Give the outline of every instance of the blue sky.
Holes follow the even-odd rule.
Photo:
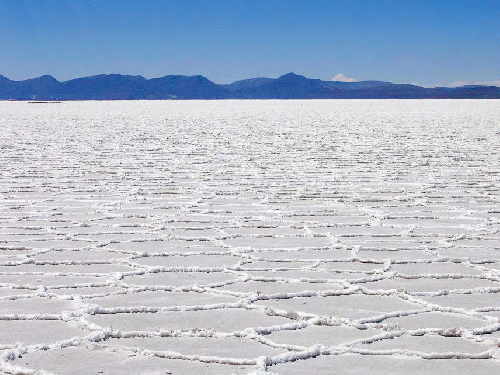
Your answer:
[[[486,82],[500,84],[500,1],[435,0],[410,1],[344,0],[340,1],[204,0],[144,0],[138,1],[116,0],[0,0],[0,74],[17,81],[49,74],[61,81],[88,75],[115,73],[141,75],[150,78],[173,74],[193,75],[200,74],[217,83],[226,83],[253,77],[277,77],[291,71],[308,77],[329,80],[338,75],[359,80],[378,80],[426,85]]]

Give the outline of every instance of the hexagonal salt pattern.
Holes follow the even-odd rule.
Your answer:
[[[500,373],[500,106],[498,101],[372,100],[202,101],[66,102],[55,104],[0,102],[0,373],[104,374],[212,374],[475,373]]]

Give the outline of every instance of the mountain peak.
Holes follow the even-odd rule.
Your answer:
[[[92,76],[84,77],[82,78],[86,79],[98,80],[107,79],[127,79],[142,80],[146,80],[143,76],[139,75],[132,75],[112,74],[101,74]],[[81,78],[77,78],[80,79],[82,79]]]
[[[44,75],[37,78],[26,80],[28,82],[39,84],[55,84],[59,82],[55,79],[55,78],[50,75]]]
[[[288,73],[279,77],[278,80],[292,80],[303,79],[307,79],[307,78],[301,75],[298,75],[292,72],[291,72],[289,73]]]

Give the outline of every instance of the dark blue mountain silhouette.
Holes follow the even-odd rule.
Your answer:
[[[381,99],[402,98],[500,98],[500,88],[495,86],[466,86],[454,88],[439,87],[435,88],[428,88],[407,84],[394,84],[389,82],[375,81],[345,82],[311,79],[292,73],[288,73],[276,79],[268,78],[254,78],[221,85],[214,83],[202,76],[169,75],[160,78],[148,79],[141,76],[135,76],[115,74],[86,77],[60,82],[48,75],[22,81],[13,81],[0,74],[0,100],[107,100],[158,99],[324,99],[377,98]]]

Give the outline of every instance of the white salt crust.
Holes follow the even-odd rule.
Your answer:
[[[0,101],[0,371],[7,374],[170,373],[258,374],[387,373],[500,372],[500,106],[499,100],[388,100],[62,102],[55,106]]]

